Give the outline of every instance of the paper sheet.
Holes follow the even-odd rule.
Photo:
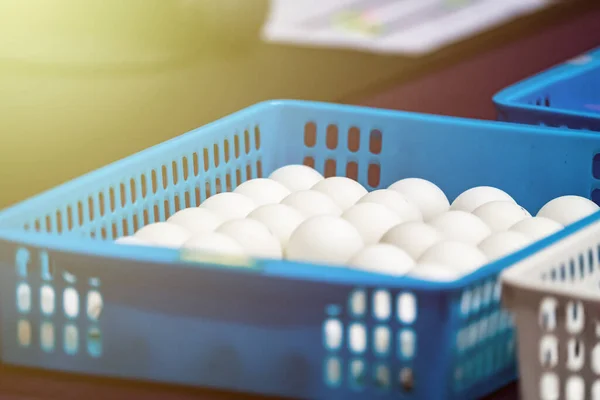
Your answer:
[[[430,52],[453,42],[472,35],[521,15],[535,11],[550,4],[550,0],[272,0],[272,11],[263,31],[263,36],[266,41],[309,46],[317,46],[350,48],[373,52],[419,54]]]

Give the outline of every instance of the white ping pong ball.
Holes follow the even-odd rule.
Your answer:
[[[230,220],[222,224],[216,231],[231,238],[239,244],[247,255],[258,258],[278,259],[282,259],[282,249],[278,239],[274,236],[264,224],[254,219],[247,218],[245,219],[238,219]]]
[[[183,248],[212,254],[227,255],[236,255],[243,256],[245,253],[241,245],[239,244],[233,239],[221,233],[213,232],[206,232],[194,235],[183,244]]]
[[[157,246],[175,248],[179,248],[184,242],[188,240],[192,233],[186,229],[177,225],[165,222],[160,222],[147,225],[143,227],[134,234],[134,237],[150,244]]]
[[[238,186],[233,192],[244,195],[251,199],[257,207],[267,204],[273,204],[278,203],[291,193],[289,189],[280,183],[274,180],[263,178],[255,178],[247,181]]]
[[[195,234],[214,231],[214,230],[225,221],[218,215],[209,209],[196,207],[189,207],[181,210],[172,215],[166,222],[180,226],[188,230],[191,234]]]
[[[330,197],[339,208],[343,211],[347,210],[357,202],[362,197],[367,194],[367,190],[359,183],[347,177],[329,177],[315,184],[312,188],[312,190],[318,191]]]
[[[387,189],[380,189],[368,193],[359,199],[357,204],[366,203],[375,203],[383,205],[387,207],[399,216],[404,221],[422,221],[423,217],[419,208],[398,191]]]
[[[247,218],[251,218],[263,223],[280,242],[283,249],[286,247],[290,237],[293,232],[306,218],[297,210],[285,204],[268,204],[257,208],[249,214]]]
[[[429,224],[440,232],[446,239],[450,240],[459,241],[476,245],[492,233],[490,229],[479,217],[464,211],[448,211],[432,219]]]
[[[483,252],[474,245],[456,241],[442,241],[432,246],[417,260],[418,264],[430,264],[445,265],[449,267],[465,273],[469,273],[484,265],[488,262],[487,258]]]
[[[526,235],[534,241],[538,241],[563,229],[563,225],[555,221],[548,218],[537,216],[520,221],[510,227],[510,231],[518,232]]]
[[[362,237],[353,225],[342,218],[328,215],[322,215],[310,218],[304,221],[292,234],[289,240],[286,252],[286,258],[291,260],[318,263],[338,265],[345,265],[364,245]]]
[[[458,269],[449,267],[441,264],[429,263],[422,264],[418,264],[407,273],[407,276],[417,279],[438,282],[449,282],[457,280],[464,276],[464,273]]]
[[[449,203],[447,198],[443,191],[438,186],[431,182],[424,179],[416,178],[407,178],[398,181],[389,186],[388,189],[396,191],[402,194],[420,210],[423,218],[426,221],[448,210],[449,208]]]
[[[406,274],[411,269],[415,266],[415,261],[404,251],[392,245],[380,243],[366,246],[351,258],[348,264],[351,268],[358,269],[375,273],[397,276],[401,276]]]
[[[513,202],[501,200],[499,201],[491,201],[480,206],[473,211],[473,215],[478,217],[494,232],[507,231],[511,226],[524,219],[531,217],[530,213],[524,208]]]
[[[361,235],[365,244],[369,245],[377,243],[386,232],[394,226],[403,222],[400,217],[391,210],[383,205],[375,203],[360,203],[351,207],[342,214],[342,218],[351,223]]]
[[[456,211],[472,212],[482,205],[494,201],[507,201],[516,203],[512,197],[500,189],[488,186],[479,186],[467,190],[460,194],[452,203],[450,209]]]
[[[229,192],[224,192],[212,196],[208,198],[203,202],[201,203],[199,207],[212,211],[226,221],[234,219],[244,218],[252,211],[256,208],[256,206],[252,199],[242,194]]]
[[[504,231],[500,232],[496,232],[482,241],[478,246],[478,247],[486,256],[490,261],[494,261],[517,251],[529,245],[532,241],[529,237],[522,233],[511,231]]]
[[[435,228],[422,222],[413,221],[400,224],[393,227],[386,232],[380,240],[381,243],[386,243],[394,245],[402,249],[415,259],[417,259],[429,248],[438,242],[443,240],[442,234]]]
[[[126,245],[148,246],[150,245],[150,243],[146,242],[139,238],[134,236],[124,236],[115,240],[115,244]]]
[[[536,216],[548,218],[557,222],[564,226],[569,225],[586,217],[594,213],[600,209],[595,203],[588,199],[580,196],[569,195],[567,196],[562,196],[554,199],[545,204],[539,211]]]
[[[318,182],[324,179],[324,178],[319,172],[314,169],[304,165],[288,165],[277,169],[270,174],[269,179],[276,181],[286,187],[290,192],[294,192],[302,190],[308,190],[314,186]]]
[[[305,218],[322,215],[333,215],[338,216],[342,214],[342,211],[330,197],[323,193],[313,190],[300,190],[292,193],[282,200],[280,204],[284,204],[293,208],[300,212]]]

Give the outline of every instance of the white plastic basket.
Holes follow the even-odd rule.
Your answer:
[[[561,238],[555,241],[550,238],[539,243],[540,249],[502,273],[502,302],[513,314],[516,326],[521,393],[521,400],[600,400],[600,213],[596,213],[559,234]]]

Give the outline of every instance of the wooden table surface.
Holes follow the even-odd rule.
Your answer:
[[[381,87],[365,92],[358,90],[350,95],[340,96],[337,100],[346,102],[371,106],[486,119],[493,119],[495,114],[490,98],[498,90],[512,83],[600,44],[600,10],[586,12],[559,23],[553,23],[533,34],[500,46],[493,46],[488,50],[406,83],[398,85],[391,85],[380,82]],[[103,399],[188,400],[249,399],[249,396],[204,391],[199,389],[67,375],[63,374],[4,366],[0,366],[0,398],[13,400],[54,399],[58,400]],[[179,118],[186,121],[171,125],[164,135],[179,133],[193,127],[189,118]],[[158,138],[154,137],[150,140],[141,139],[113,153],[116,157],[129,152]],[[514,384],[489,398],[494,400],[517,398]],[[303,91],[296,92],[296,98],[316,98],[320,100],[336,100],[325,93],[313,97],[308,87]],[[185,111],[172,108],[173,118],[178,118],[193,111],[193,107],[188,105]],[[246,105],[243,100],[231,97],[231,107],[236,108]],[[82,168],[89,168],[103,157],[98,156],[91,161],[82,161]],[[101,132],[97,132],[89,140],[92,146],[102,138]],[[307,67],[317,69],[321,67],[323,60],[316,60]],[[234,77],[231,83],[244,91],[244,84]],[[143,119],[145,113],[156,111],[151,107],[140,111],[138,117]],[[274,75],[272,81],[264,85],[277,85],[281,76]],[[220,111],[212,109],[202,113],[211,116]],[[195,87],[196,96],[202,97],[201,88]],[[70,174],[65,167],[62,171],[64,179]],[[72,92],[76,87],[71,85],[64,90]],[[78,120],[82,127],[85,132],[85,121]],[[21,191],[18,196],[9,199],[21,198],[25,192]],[[67,147],[64,154],[75,149]],[[315,79],[314,85],[319,86],[319,79]],[[138,93],[143,97],[151,93]],[[333,74],[327,79],[337,79]],[[178,90],[187,91],[183,85]],[[6,128],[6,120],[0,128]],[[107,151],[106,145],[99,150]],[[7,176],[1,175],[0,180],[4,180]],[[210,108],[210,104],[202,104]]]

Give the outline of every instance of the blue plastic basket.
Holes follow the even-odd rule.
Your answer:
[[[499,120],[520,123],[585,130],[600,131],[600,48],[599,48],[509,87],[496,94],[493,99],[497,109]]]
[[[292,101],[262,103],[107,166],[19,204],[0,213],[0,250],[1,356],[4,363],[89,374],[147,380],[308,399],[474,399],[493,391],[516,378],[512,318],[499,308],[500,290],[496,277],[501,270],[536,250],[538,243],[455,282],[437,283],[299,263],[260,260],[252,263],[225,266],[191,259],[176,250],[114,245],[111,240],[156,220],[163,220],[180,208],[198,204],[210,194],[291,163],[305,163],[329,174],[353,176],[370,189],[382,188],[401,178],[416,176],[436,182],[452,199],[462,191],[481,184],[502,188],[533,213],[551,198],[567,194],[588,196],[599,183],[591,173],[595,150],[600,148],[600,136],[544,128],[327,104]],[[373,335],[386,335],[391,340],[373,341]],[[366,332],[366,343],[352,340]],[[325,334],[342,328],[342,336]],[[94,306],[103,300],[102,313]]]

